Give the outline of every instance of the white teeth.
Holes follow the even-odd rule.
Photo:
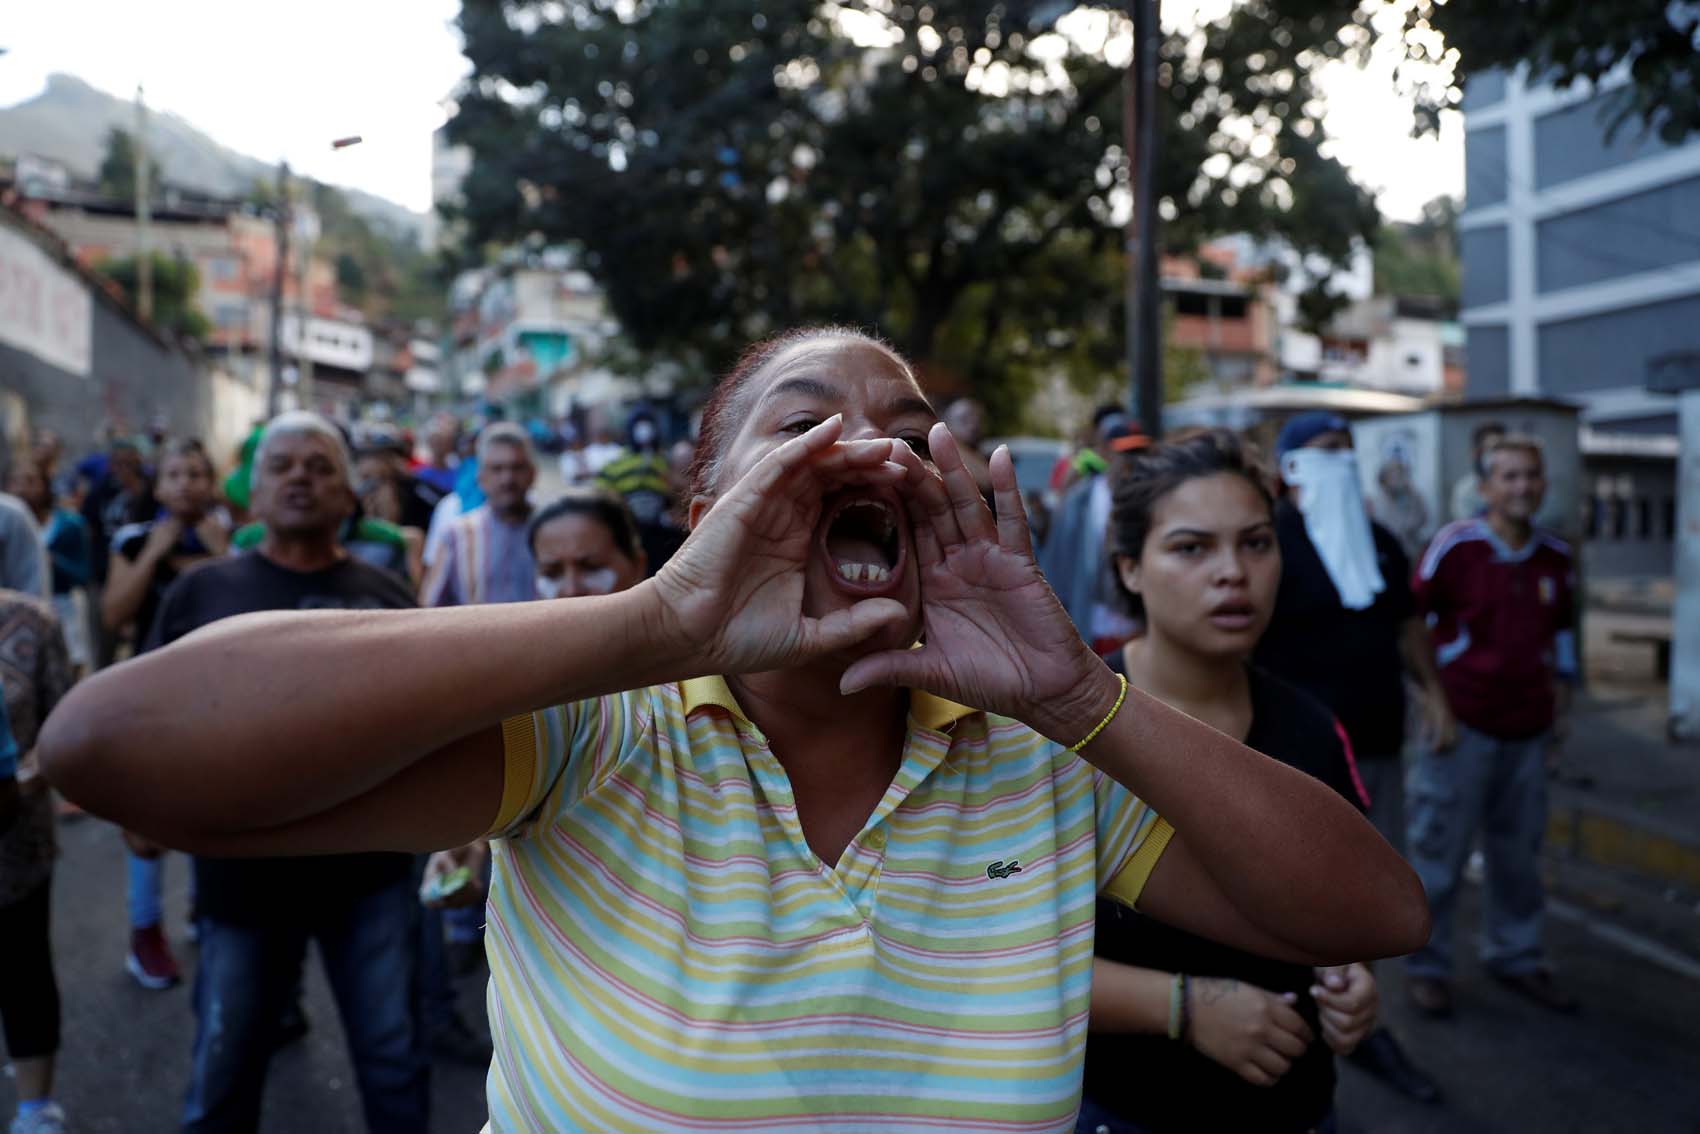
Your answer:
[[[882,565],[854,563],[840,563],[837,568],[839,575],[849,581],[867,581],[873,583],[882,583],[889,580],[891,576],[890,569]]]

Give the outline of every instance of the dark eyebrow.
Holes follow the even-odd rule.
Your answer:
[[[1168,539],[1180,537],[1203,538],[1216,538],[1216,532],[1199,529],[1183,528],[1175,528],[1163,533],[1161,538]],[[1267,528],[1272,528],[1272,522],[1267,520],[1261,520],[1239,529],[1238,535],[1244,535]]]
[[[778,382],[767,391],[764,400],[775,398],[787,394],[796,394],[830,402],[842,400],[843,394],[839,388],[819,380],[805,377],[795,377]],[[922,397],[902,396],[889,403],[886,408],[889,415],[922,414],[936,419],[937,415],[932,405]]]

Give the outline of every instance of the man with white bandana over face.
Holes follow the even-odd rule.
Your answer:
[[[1437,746],[1449,749],[1456,735],[1423,623],[1417,616],[1409,587],[1410,565],[1396,537],[1366,514],[1348,422],[1336,414],[1317,412],[1295,416],[1282,428],[1275,446],[1285,492],[1275,514],[1284,569],[1272,620],[1255,654],[1256,663],[1319,699],[1333,712],[1354,753],[1370,802],[1369,818],[1389,842],[1402,849],[1404,827],[1402,750],[1405,738],[1405,675],[1422,687],[1426,728]],[[1350,1058],[1413,1099],[1432,1103],[1440,1098],[1437,1087],[1408,1061],[1390,1033],[1383,1029],[1371,1034]]]

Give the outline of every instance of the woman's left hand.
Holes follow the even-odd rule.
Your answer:
[[[222,555],[228,550],[230,542],[230,533],[216,514],[208,514],[195,526],[195,532],[208,552],[214,555]]]
[[[1375,1026],[1378,1012],[1378,992],[1375,980],[1368,967],[1359,962],[1345,966],[1319,967],[1315,970],[1318,982],[1310,991],[1318,1006],[1323,1038],[1331,1050],[1342,1056],[1349,1055]]]
[[[909,471],[902,486],[914,536],[925,641],[919,649],[887,651],[860,659],[846,670],[840,686],[847,693],[878,685],[899,685],[923,690],[975,708],[1012,717],[1065,745],[1079,741],[1103,716],[1119,691],[1112,673],[1089,651],[1036,564],[1011,458],[1005,447],[994,453],[989,465],[998,516],[986,506],[949,430],[942,423],[934,426],[928,440],[937,473],[904,447],[895,445],[893,458]]]

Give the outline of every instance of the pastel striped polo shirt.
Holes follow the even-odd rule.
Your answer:
[[[1087,1023],[1096,896],[1102,889],[1133,902],[1172,834],[1166,822],[1109,777],[1022,725],[914,692],[901,764],[890,788],[834,868],[808,848],[785,772],[720,678],[669,684],[537,711],[504,722],[506,766],[488,907],[489,1015],[496,1047],[488,1082],[489,1132],[642,1131],[1071,1131],[1077,1104]]]

